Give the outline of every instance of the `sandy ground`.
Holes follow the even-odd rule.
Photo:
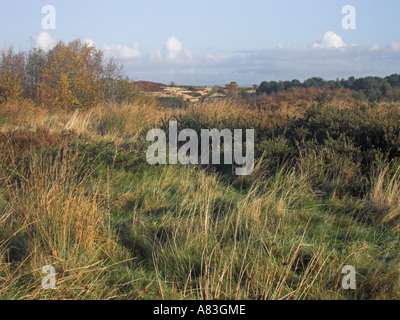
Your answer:
[[[163,89],[159,92],[150,92],[150,94],[156,97],[175,97],[182,98],[191,102],[198,102],[202,101],[206,99],[219,99],[227,97],[224,93],[224,87],[219,87],[218,89],[209,87],[178,87],[168,86]],[[248,88],[248,93],[253,93],[254,90],[252,88]]]

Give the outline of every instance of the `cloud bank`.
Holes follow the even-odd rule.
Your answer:
[[[364,46],[345,43],[339,35],[331,31],[327,31],[320,39],[303,47],[298,45],[290,47],[285,47],[279,43],[275,49],[267,49],[249,50],[223,54],[211,52],[203,54],[196,54],[184,46],[180,40],[173,36],[167,39],[159,51],[147,52],[140,47],[139,43],[135,42],[131,45],[111,44],[105,44],[101,47],[107,57],[114,56],[123,60],[127,73],[136,80],[146,80],[167,83],[173,81],[179,84],[210,85],[222,85],[231,81],[235,81],[242,85],[258,84],[264,80],[288,80],[297,79],[302,80],[314,76],[319,76],[327,79],[346,78],[350,76],[360,77],[370,75],[386,76],[400,71],[400,41],[391,41],[385,48],[375,44]],[[47,32],[42,32],[34,38],[36,46],[43,48],[51,46],[54,40]],[[85,42],[94,45],[92,40],[86,38]]]

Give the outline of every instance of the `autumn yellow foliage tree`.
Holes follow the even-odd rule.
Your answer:
[[[12,49],[8,49],[10,50],[1,52],[0,61],[0,104],[8,102],[14,102],[19,100],[22,98],[23,88],[22,84],[24,72],[24,58],[22,54],[15,54]]]
[[[2,70],[0,73],[0,104],[8,102],[14,102],[20,100],[22,92],[23,92],[20,80],[18,75],[14,74],[8,70]]]
[[[62,42],[58,43],[48,54],[48,61],[39,78],[38,89],[38,100],[41,105],[49,108],[70,110],[90,108],[99,102],[100,79],[102,72],[102,52],[93,47],[83,43],[79,40],[75,40],[67,45]]]

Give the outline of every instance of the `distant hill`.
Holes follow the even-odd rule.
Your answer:
[[[147,92],[159,92],[163,90],[163,89],[167,87],[165,84],[152,82],[148,81],[137,81],[138,86],[140,87],[142,91]]]

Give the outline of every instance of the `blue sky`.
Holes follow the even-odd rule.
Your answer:
[[[88,41],[104,51],[107,56],[114,55],[124,62],[126,72],[136,80],[147,80],[168,83],[174,80],[177,84],[214,85],[235,81],[243,85],[257,84],[264,80],[304,79],[311,76],[319,76],[329,79],[353,76],[377,75],[381,76],[400,72],[400,0],[334,0],[282,0],[278,1],[260,0],[149,0],[143,1],[130,0],[104,1],[98,0],[70,1],[0,0],[0,46],[7,47],[11,45],[18,50],[28,50],[34,46],[48,49],[59,40],[67,42],[77,38]],[[52,5],[56,10],[56,29],[46,30],[42,29],[42,8],[46,5]],[[352,5],[356,10],[356,29],[342,29],[342,7],[346,5]]]

